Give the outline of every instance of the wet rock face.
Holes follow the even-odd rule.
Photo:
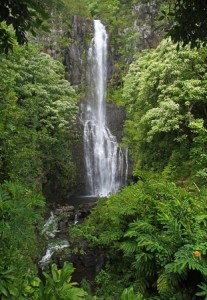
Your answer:
[[[71,205],[67,205],[63,206],[59,206],[55,211],[55,215],[57,216],[58,220],[58,225],[59,237],[67,237],[68,239],[68,229],[73,223],[74,225],[75,215],[75,207]]]
[[[58,228],[56,236],[59,238],[65,237],[64,238],[70,239],[70,237],[68,231],[69,228],[77,223],[78,223],[82,222],[84,218],[86,218],[91,212],[91,208],[95,207],[96,203],[84,203],[86,204],[81,204],[77,206],[73,205],[62,205],[64,206],[58,205],[57,207],[54,211],[53,213],[57,220],[57,228]]]
[[[93,34],[93,20],[88,20],[80,16],[73,16],[72,24],[71,29],[69,34],[71,42],[68,48],[65,53],[65,63],[68,73],[68,79],[72,85],[78,85],[85,82],[86,71],[87,61],[87,54],[88,50]]]
[[[97,249],[93,249],[86,246],[83,246],[84,252],[86,252],[82,255],[77,255],[79,254],[73,255],[71,256],[71,260],[75,269],[72,280],[79,283],[84,279],[85,279],[91,283],[92,287],[95,280],[95,276],[99,273],[105,262],[105,254],[103,250]]]
[[[140,3],[134,6],[134,12],[133,12],[136,17],[136,20],[134,25],[135,29],[139,32],[140,35],[139,40],[139,49],[154,48],[159,44],[163,37],[163,28],[157,26],[155,22],[159,9],[159,4],[156,3],[156,1],[150,1],[147,3]]]
[[[123,136],[123,124],[126,116],[125,109],[124,107],[117,107],[115,104],[111,103],[107,103],[107,125],[113,135],[116,136],[118,142],[120,143],[121,140]]]

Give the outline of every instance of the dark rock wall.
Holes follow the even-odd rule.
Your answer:
[[[126,116],[124,107],[117,107],[115,104],[111,103],[107,103],[107,111],[106,109],[107,117],[107,125],[113,135],[117,137],[117,141],[120,143],[123,136],[123,124]]]
[[[73,16],[72,23],[72,27],[69,33],[70,40],[70,44],[65,53],[65,63],[68,74],[68,79],[72,85],[79,85],[83,86],[85,82],[86,76],[87,58],[87,54],[89,47],[93,34],[93,20],[89,20],[84,18],[80,16]]]
[[[157,18],[159,10],[159,4],[152,0],[145,3],[140,3],[134,6],[133,14],[136,16],[134,26],[139,35],[137,46],[138,46],[137,50],[139,51],[143,49],[150,48],[155,48],[159,44],[162,39],[164,34],[163,29],[164,29],[161,24],[159,24],[155,21]]]

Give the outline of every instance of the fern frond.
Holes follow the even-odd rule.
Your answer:
[[[157,237],[157,236],[146,234],[145,235],[141,235],[137,240],[138,246],[141,248],[145,248],[147,251],[152,252],[157,252],[164,253],[166,250],[162,245]]]
[[[150,224],[151,223],[146,221],[140,220],[135,220],[134,222],[129,224],[129,229],[125,235],[124,235],[125,237],[138,236],[138,233],[147,233],[152,234],[157,231],[156,227],[155,226]]]
[[[185,299],[185,295],[183,292],[180,288],[180,283],[187,278],[187,272],[183,272],[183,274],[173,273],[169,273],[168,270],[164,270],[159,276],[157,280],[157,289],[162,300],[163,299],[178,300],[178,299],[182,300]]]
[[[158,291],[161,296],[172,296],[173,292],[172,290],[173,290],[171,285],[170,284],[168,277],[166,274],[167,273],[164,273],[160,275],[157,281],[157,287]],[[169,297],[168,299],[170,299]]]
[[[133,253],[137,252],[138,248],[137,242],[135,241],[126,241],[122,243],[120,247],[120,248],[124,253],[126,255],[131,255]]]
[[[199,285],[197,286],[202,290],[198,292],[194,295],[204,297],[205,296],[204,300],[207,300],[207,285],[203,282]]]
[[[146,288],[150,287],[149,286],[149,283],[144,276],[140,277],[139,275],[139,278],[135,279],[133,286],[141,293],[144,294],[146,290]]]
[[[151,276],[155,274],[156,272],[156,264],[154,255],[153,255],[150,253],[146,253],[142,252],[144,253],[138,254],[135,256],[135,260],[132,264],[132,265],[137,271],[142,276]]]
[[[205,277],[207,274],[207,269],[205,261],[201,258],[194,257],[193,253],[194,249],[193,245],[187,244],[186,244],[175,253],[175,260],[172,262],[166,265],[165,268],[169,273],[174,273],[181,274],[187,270],[195,270],[200,271]]]

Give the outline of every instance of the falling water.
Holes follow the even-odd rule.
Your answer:
[[[94,35],[88,53],[88,62],[89,66],[88,77],[88,82],[90,89],[85,106],[83,108],[84,136],[84,145],[85,157],[87,189],[89,195],[104,196],[117,192],[125,183],[127,174],[127,153],[119,147],[116,137],[112,135],[106,123],[106,92],[107,70],[107,41],[108,37],[104,25],[98,20],[94,20]]]

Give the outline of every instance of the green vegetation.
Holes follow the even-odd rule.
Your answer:
[[[206,22],[207,7],[204,1],[172,1],[122,0],[44,1],[44,6],[38,1],[19,0],[11,1],[3,0],[0,4],[0,153],[0,299],[5,300],[76,300],[80,299],[125,300],[176,300],[207,299],[207,192],[206,188],[207,172],[207,76]],[[88,246],[103,252],[105,263],[96,278],[94,297],[72,282],[73,265],[65,263],[60,271],[54,263],[48,272],[43,272],[42,277],[38,276],[37,264],[42,254],[42,241],[37,233],[41,231],[47,199],[42,195],[59,190],[64,199],[72,193],[77,182],[77,172],[72,156],[74,141],[78,136],[75,124],[78,111],[76,92],[65,78],[65,69],[61,63],[63,56],[57,62],[41,50],[55,50],[61,56],[70,42],[71,19],[76,14],[89,18],[98,18],[108,25],[110,47],[109,60],[113,62],[114,71],[109,80],[109,99],[126,107],[127,116],[125,121],[123,143],[129,147],[129,153],[133,163],[133,173],[140,181],[125,188],[117,194],[100,200],[84,223],[73,228],[70,234],[76,245],[86,242]],[[153,40],[158,30],[160,37],[144,50],[148,37]],[[164,40],[156,47],[164,34],[170,35],[172,40]],[[31,34],[38,37],[27,46],[23,45],[31,38]],[[183,44],[180,48],[171,41]],[[80,256],[84,252],[80,245]],[[46,32],[49,26],[52,32]]]
[[[126,142],[130,147],[136,166],[134,172],[141,175],[142,170],[152,170],[161,172],[166,177],[172,180],[186,180],[190,177],[198,184],[205,184],[206,180],[206,88],[206,72],[207,68],[206,61],[206,49],[194,50],[187,48],[182,48],[178,53],[175,46],[169,41],[163,41],[157,49],[146,51],[137,56],[137,60],[131,64],[129,72],[126,77],[124,88],[124,96],[128,117],[125,126]]]
[[[36,30],[40,28],[44,30],[48,30],[48,28],[44,25],[43,21],[47,19],[48,15],[46,11],[44,6],[39,1],[33,0],[14,0],[10,1],[6,0],[1,0],[0,7],[0,50],[3,50],[6,54],[8,51],[13,49],[14,41],[14,37],[11,32],[10,27],[14,30],[16,39],[19,44],[24,44],[28,42],[27,31],[30,31],[35,37],[36,33]]]
[[[65,71],[63,65],[46,54],[41,52],[39,48],[33,45],[27,46],[20,46],[13,44],[13,50],[6,57],[4,53],[0,55],[0,108],[1,112],[0,129],[0,248],[0,299],[19,299],[47,299],[57,299],[49,294],[48,282],[45,286],[37,276],[37,263],[40,259],[43,251],[42,244],[37,235],[43,225],[42,216],[44,212],[45,201],[42,195],[45,186],[53,186],[57,189],[61,189],[63,197],[73,192],[73,188],[76,183],[76,172],[72,156],[71,144],[73,139],[77,134],[75,127],[75,121],[78,112],[76,94],[68,81],[64,79]],[[70,288],[74,295],[69,297],[65,290],[65,296],[59,299],[79,299],[76,295],[76,290],[70,285],[65,285],[73,269],[70,265],[70,272],[66,270],[66,274],[64,278],[64,289]],[[77,288],[77,294],[83,295],[82,291]],[[49,275],[45,274],[49,282]]]
[[[43,53],[39,53],[32,45],[28,48],[17,48],[14,53],[8,57],[0,56],[0,63],[1,80],[0,95],[1,118],[0,123],[1,139],[0,160],[0,180],[11,180],[35,187],[37,190],[41,191],[43,185],[51,176],[58,186],[58,185],[71,187],[74,183],[75,177],[75,171],[71,156],[70,142],[75,133],[74,126],[77,110],[75,92],[68,82],[64,79],[64,70],[62,65],[58,62],[50,58],[50,56]]]
[[[106,263],[105,268],[97,275],[98,293],[104,299],[119,299],[123,289],[131,286],[137,294],[136,298],[125,298],[129,299],[191,299],[199,291],[199,283],[203,289],[207,281],[206,253],[207,249],[206,238],[207,213],[206,192],[205,188],[197,194],[197,190],[188,192],[181,188],[177,188],[175,184],[151,179],[126,188],[121,192],[106,199],[101,199],[87,221],[81,226],[73,229],[74,238],[86,239],[92,246],[104,250]]]
[[[23,288],[24,283],[28,278],[32,278],[37,270],[34,262],[38,254],[37,241],[37,237],[35,233],[37,223],[41,224],[42,219],[40,213],[41,213],[41,209],[44,205],[44,201],[42,196],[34,194],[31,190],[24,188],[20,185],[9,182],[0,185],[0,237],[1,241],[0,248],[1,252],[0,273],[0,293],[1,299],[19,299],[20,293]]]
[[[205,1],[187,0],[178,1],[180,0],[175,0],[173,1],[166,1],[170,3],[169,6],[168,12],[165,12],[165,18],[171,18],[172,24],[168,31],[168,35],[172,37],[173,41],[176,43],[178,42],[184,46],[188,44],[192,47],[196,47],[205,46],[207,41],[206,29],[207,23],[207,5]]]
[[[71,300],[86,299],[87,293],[83,290],[80,288],[76,287],[77,283],[74,283],[70,282],[72,273],[74,269],[71,263],[65,262],[62,269],[58,270],[56,265],[52,263],[51,270],[52,276],[48,275],[45,271],[44,274],[46,280],[45,285],[42,281],[40,284],[40,293],[38,298],[34,298],[34,299],[54,300],[58,299],[63,300]]]

